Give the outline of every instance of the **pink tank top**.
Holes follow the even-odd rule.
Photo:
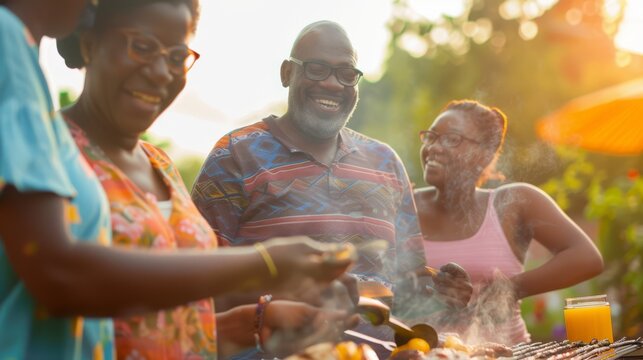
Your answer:
[[[498,276],[498,272],[503,276],[509,278],[524,271],[524,266],[516,257],[510,246],[500,223],[494,204],[495,192],[491,191],[484,219],[479,229],[472,237],[464,239],[451,241],[423,241],[427,265],[437,268],[449,262],[455,262],[464,268],[470,275],[474,288],[472,302],[478,298],[483,287]],[[495,307],[490,304],[480,304],[480,312],[486,312],[477,319],[481,328],[485,328],[490,333],[485,336],[484,330],[475,329],[476,336],[485,338],[481,340],[513,344],[531,340],[520,312],[520,301],[507,304],[503,300],[499,306],[509,307],[506,314],[508,318],[500,324],[490,324],[490,322],[497,321],[498,316],[488,314],[486,307]],[[502,295],[491,297],[493,301]],[[493,313],[490,309],[489,313]]]

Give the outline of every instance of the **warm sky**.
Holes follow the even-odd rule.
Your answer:
[[[292,42],[301,28],[314,21],[325,19],[336,21],[345,27],[359,56],[358,67],[364,71],[368,79],[375,80],[379,76],[389,38],[385,25],[391,14],[392,0],[328,0],[320,1],[298,0],[234,0],[224,1],[202,0],[202,13],[198,31],[191,46],[203,56],[189,73],[186,89],[150,130],[155,134],[173,140],[177,154],[192,153],[205,155],[217,139],[228,131],[269,114],[262,110],[272,104],[285,102],[288,91],[280,86],[279,68],[282,61],[288,56]],[[60,89],[71,89],[76,93],[80,92],[83,76],[81,72],[68,70],[57,55],[53,41],[45,39],[41,48],[41,59],[55,93]],[[643,30],[643,0],[629,0],[629,6],[625,21],[621,28],[625,31],[617,37],[617,45],[643,53],[643,43],[639,40]],[[408,0],[412,4],[422,4],[417,8],[425,17],[436,17],[443,13],[455,15],[462,11],[462,1],[424,0]]]

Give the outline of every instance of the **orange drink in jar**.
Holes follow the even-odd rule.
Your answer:
[[[613,343],[613,338],[610,306],[605,295],[590,296],[566,299],[566,305],[564,309],[564,315],[567,337],[571,341],[580,341],[589,342],[593,339],[602,340],[606,339]]]

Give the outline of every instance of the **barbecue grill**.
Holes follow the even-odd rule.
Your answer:
[[[564,341],[524,343],[514,346],[512,359],[519,360],[545,359],[556,360],[568,359],[581,360],[603,360],[625,358],[636,359],[643,359],[643,351],[638,351],[643,348],[643,339],[639,337],[636,339],[629,339],[623,338],[612,343],[606,340],[600,341],[594,340],[589,343]]]

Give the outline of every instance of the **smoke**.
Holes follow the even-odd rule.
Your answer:
[[[514,290],[512,284],[506,276],[496,270],[493,276],[493,280],[483,285],[476,286],[474,293],[468,305],[463,308],[457,308],[446,303],[439,294],[435,293],[431,297],[396,293],[396,305],[397,316],[401,317],[409,324],[425,323],[431,325],[440,333],[457,333],[466,344],[473,345],[489,342],[508,344],[514,344],[510,327],[514,324],[510,321],[518,315],[520,310],[514,295]]]
[[[550,145],[540,142],[535,142],[527,146],[517,147],[515,143],[508,139],[503,152],[499,159],[497,166],[499,170],[506,178],[509,182],[522,181],[537,184],[542,183],[560,171],[562,165],[560,157]],[[495,183],[493,180],[488,183],[491,185]]]
[[[493,342],[505,344],[512,344],[511,333],[508,332],[507,328],[511,323],[511,319],[519,309],[512,284],[501,272],[495,270],[493,281],[481,289],[466,309],[465,314],[466,318],[469,318],[469,326],[460,334],[467,344],[477,344],[485,342]]]
[[[347,315],[352,313],[354,309],[352,300],[345,286],[340,282],[335,280],[322,292],[319,299],[321,304],[319,308],[304,304],[291,302],[291,311],[280,315],[289,318],[293,325],[298,324],[299,326],[292,328],[280,328],[272,332],[270,337],[263,344],[264,349],[272,356],[282,357],[299,352],[315,344],[326,342],[336,342],[340,340],[347,321]],[[309,311],[301,311],[306,306]],[[282,306],[287,302],[281,301]]]

